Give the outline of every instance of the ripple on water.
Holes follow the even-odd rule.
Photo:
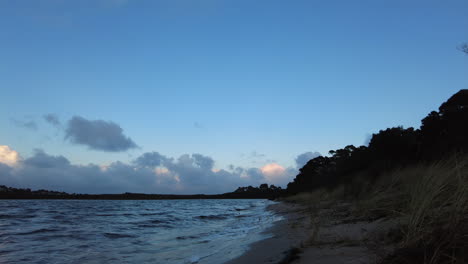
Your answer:
[[[43,233],[55,232],[62,231],[57,229],[40,228],[32,231],[17,233],[15,235],[25,236],[26,235],[31,235]]]
[[[132,238],[136,237],[136,236],[128,234],[118,233],[113,233],[107,232],[102,234],[104,235],[104,236],[111,239],[128,238]]]
[[[20,215],[14,214],[0,214],[0,219],[23,219],[32,218],[36,217],[36,215],[32,215],[24,214]]]
[[[0,262],[35,264],[47,259],[47,263],[155,263],[176,264],[196,261],[200,264],[211,264],[222,263],[237,254],[241,254],[244,248],[250,243],[260,238],[260,232],[266,228],[273,218],[265,209],[267,201],[253,200],[193,200],[159,201],[94,201],[42,200],[40,201],[0,201],[0,243],[2,247],[0,253]]]
[[[220,220],[227,219],[229,216],[229,214],[221,214],[219,215],[202,215],[195,217],[203,220]]]

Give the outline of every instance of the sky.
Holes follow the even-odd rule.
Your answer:
[[[86,193],[146,192],[151,193],[217,193],[231,191],[239,186],[256,185],[265,182],[285,187],[309,159],[347,145],[364,145],[378,130],[393,126],[419,127],[422,118],[459,90],[468,88],[468,57],[456,48],[468,40],[468,2],[464,0],[445,1],[423,0],[332,0],[328,1],[238,0],[0,0],[0,184],[18,187],[41,188]]]

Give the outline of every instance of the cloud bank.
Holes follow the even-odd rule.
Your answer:
[[[91,149],[109,152],[118,152],[125,151],[130,149],[137,148],[137,146],[133,140],[123,134],[123,129],[117,124],[111,121],[95,120],[88,120],[79,116],[73,116],[68,122],[65,131],[65,138],[75,144],[83,145],[87,146]]]
[[[231,166],[227,169],[216,169],[214,160],[210,157],[199,154],[184,154],[177,158],[168,157],[157,152],[148,152],[141,155],[129,163],[117,161],[105,166],[95,164],[79,165],[73,164],[65,157],[60,155],[54,156],[39,149],[35,150],[31,157],[22,159],[19,153],[6,146],[0,146],[0,184],[14,187],[63,191],[71,193],[124,193],[122,192],[192,194],[203,193],[208,194],[230,192],[241,186],[257,186],[262,183],[275,184],[283,187],[296,176],[297,170],[290,168],[285,168],[273,162],[260,168],[245,168]]]

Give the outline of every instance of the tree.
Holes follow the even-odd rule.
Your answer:
[[[264,183],[265,184],[261,184],[259,187],[260,190],[264,191],[268,190],[268,184]]]
[[[372,138],[369,144],[369,149],[372,154],[374,160],[386,161],[387,165],[391,166],[395,163],[405,163],[414,161],[417,157],[419,138],[419,131],[411,127],[406,129],[400,126],[400,127],[387,128],[386,130],[380,130],[378,134],[373,134]]]

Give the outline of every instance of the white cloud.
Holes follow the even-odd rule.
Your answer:
[[[9,166],[13,166],[17,165],[21,158],[18,152],[14,150],[12,150],[9,146],[5,145],[0,145],[0,162]]]

